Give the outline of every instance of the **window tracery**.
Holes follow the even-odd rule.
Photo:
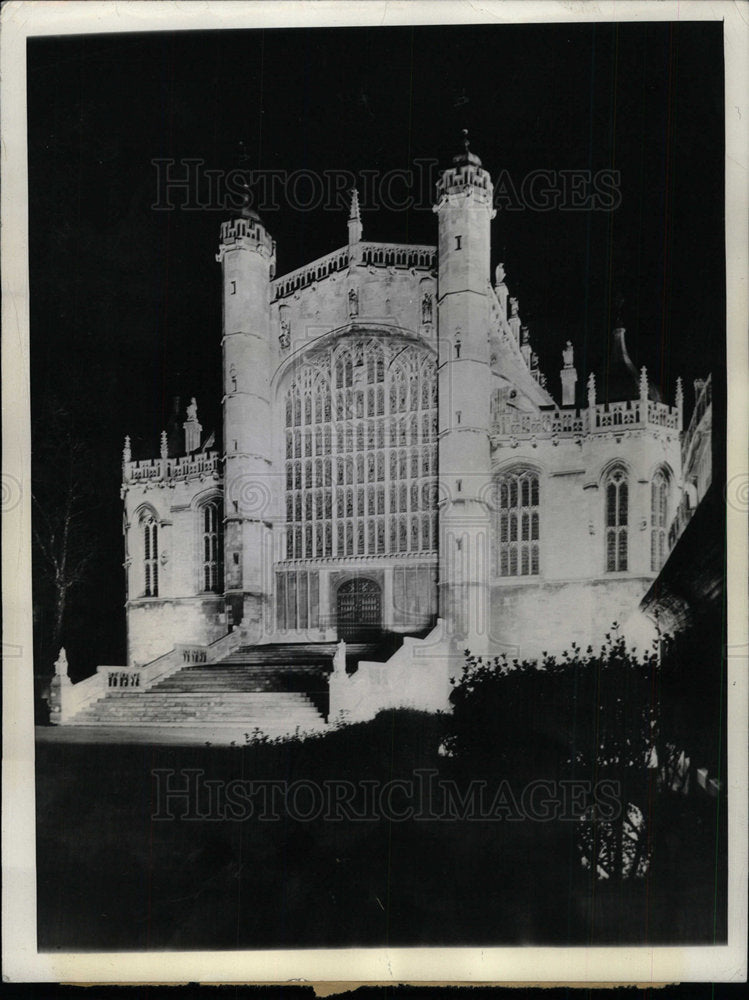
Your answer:
[[[662,567],[667,555],[667,546],[666,542],[667,532],[668,496],[668,479],[663,469],[658,469],[655,474],[651,483],[651,570],[656,573]]]
[[[428,502],[437,467],[437,386],[435,362],[429,353],[412,345],[404,347],[372,341],[341,344],[303,367],[287,390],[285,402],[286,522],[286,559],[295,559],[427,551],[436,548],[436,507]],[[319,490],[324,515],[316,503],[303,513],[295,498],[312,489]],[[310,522],[309,536],[303,529]]]
[[[518,468],[503,473],[497,480],[497,574],[501,577],[539,575],[539,535],[540,531],[539,508],[539,475],[530,469]]]
[[[606,572],[626,571],[628,567],[628,527],[629,489],[626,471],[621,467],[616,467],[610,471],[606,477],[605,486],[606,561]]]

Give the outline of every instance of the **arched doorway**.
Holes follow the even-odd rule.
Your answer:
[[[382,620],[382,609],[381,588],[373,579],[357,577],[342,583],[337,592],[337,619],[338,637],[349,642],[363,642],[372,641],[378,637],[381,632]]]

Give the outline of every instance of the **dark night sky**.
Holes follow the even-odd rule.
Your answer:
[[[419,157],[447,164],[463,126],[494,180],[502,170],[518,188],[530,170],[620,170],[622,202],[615,211],[500,209],[493,224],[493,264],[504,260],[511,294],[518,296],[552,393],[558,396],[561,349],[567,337],[574,341],[580,385],[590,369],[605,366],[616,294],[621,293],[629,350],[636,365],[646,364],[671,401],[676,375],[685,377],[687,411],[692,403],[691,380],[711,370],[721,383],[725,340],[722,25],[685,23],[228,31],[33,39],[28,48],[32,415],[38,426],[53,393],[76,415],[101,473],[100,491],[113,525],[104,532],[95,582],[78,596],[78,610],[90,622],[85,654],[97,662],[119,662],[124,655],[119,484],[122,437],[130,432],[136,457],[155,455],[173,394],[197,395],[204,428],[220,419],[220,285],[214,255],[225,210],[157,211],[156,158],[200,158],[209,170],[380,171],[409,169]],[[294,210],[280,193],[279,208],[263,214],[277,245],[279,275],[346,243],[346,207]],[[436,243],[430,193],[411,211],[365,203],[365,239]]]

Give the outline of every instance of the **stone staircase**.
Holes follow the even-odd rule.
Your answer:
[[[192,735],[203,733],[211,739],[244,741],[262,734],[271,737],[318,731],[324,728],[328,709],[328,676],[337,647],[335,643],[277,643],[260,646],[240,646],[217,662],[186,665],[146,689],[118,688],[107,691],[105,696],[82,710],[73,718],[75,727],[164,731],[176,735],[174,730],[193,731]],[[372,654],[374,647],[366,644],[348,644],[346,661],[351,665]]]
[[[109,691],[106,695],[76,715],[74,725],[81,727],[124,727],[172,730],[181,727],[243,741],[248,736],[262,734],[276,736],[324,729],[328,705],[328,676],[336,648],[334,643],[279,644],[239,647],[217,663],[188,665],[145,690],[123,688]],[[365,655],[370,651],[363,645],[351,647],[348,651],[352,659]]]

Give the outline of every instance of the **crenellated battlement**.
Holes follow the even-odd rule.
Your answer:
[[[441,175],[437,183],[437,190],[438,202],[451,195],[462,194],[469,191],[491,205],[493,189],[489,173],[478,165],[469,163],[461,166],[448,169]]]
[[[240,217],[222,223],[220,230],[220,245],[216,260],[221,263],[224,253],[233,249],[240,245],[248,245],[252,249],[258,249],[269,256],[275,266],[276,243],[257,219]]]

